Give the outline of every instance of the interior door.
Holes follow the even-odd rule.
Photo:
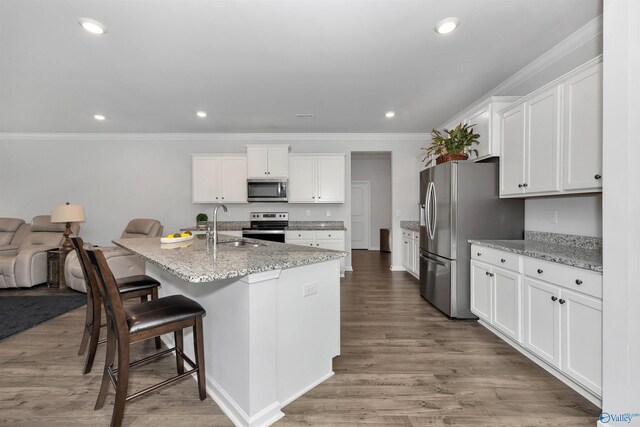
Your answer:
[[[367,181],[353,181],[351,187],[351,245],[352,249],[369,249],[370,243],[370,183]]]

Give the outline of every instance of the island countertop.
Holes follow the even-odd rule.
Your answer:
[[[233,247],[229,245],[218,245],[215,250],[208,249],[204,235],[196,236],[193,240],[181,243],[162,244],[159,238],[134,238],[114,240],[113,243],[141,256],[145,260],[191,283],[199,283],[244,276],[255,273],[288,268],[339,259],[346,256],[345,252],[323,249],[319,248],[241,238],[220,234],[220,242],[239,240],[258,243],[262,246],[255,247]]]

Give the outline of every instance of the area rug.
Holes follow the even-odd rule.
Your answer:
[[[10,296],[0,297],[0,340],[4,339],[53,318],[86,304],[86,295],[82,294],[77,295],[59,296]]]

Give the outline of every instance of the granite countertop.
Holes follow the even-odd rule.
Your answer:
[[[419,232],[419,221],[400,221],[400,228],[403,229]]]
[[[290,221],[287,230],[324,230],[335,231],[346,230],[343,221]]]
[[[557,242],[530,240],[468,240],[472,243],[492,248],[535,258],[599,272],[602,272],[602,251],[596,248],[576,246],[564,245]]]
[[[332,230],[330,231],[346,230],[343,221],[289,221],[289,226],[285,229],[292,230]],[[244,228],[250,228],[250,221],[218,221],[218,231],[240,231]],[[192,231],[203,230],[207,227],[199,228],[196,226],[189,226],[191,227],[181,228],[182,231]],[[209,224],[213,228],[213,223],[210,220]]]
[[[189,241],[181,243],[161,244],[160,238],[135,238],[114,240],[113,243],[139,255],[147,261],[189,282],[199,283],[245,276],[250,274],[299,266],[339,259],[346,256],[346,252],[303,246],[236,237],[220,234],[219,242],[242,240],[262,244],[258,247],[233,247],[229,245],[218,245],[215,250],[207,249],[206,238],[200,235]]]

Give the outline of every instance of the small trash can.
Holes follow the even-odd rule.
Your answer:
[[[385,228],[381,229],[380,230],[380,251],[383,252],[391,252],[390,247],[390,230]]]

